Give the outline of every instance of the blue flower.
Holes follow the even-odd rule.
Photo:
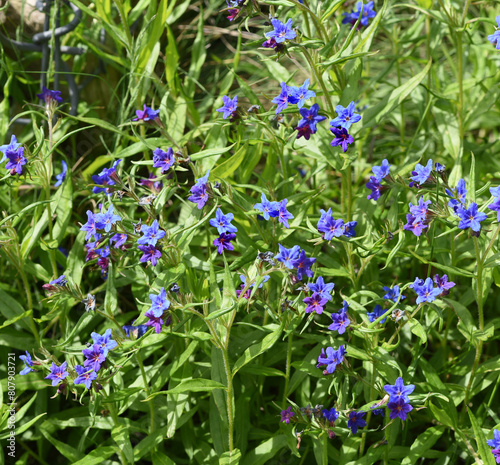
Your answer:
[[[61,276],[54,280],[50,281],[50,285],[64,286],[67,284],[67,280],[65,279],[65,275],[61,275]]]
[[[383,287],[383,290],[387,292],[386,293],[383,297],[385,299],[391,300],[395,302],[396,303],[401,293],[398,285],[396,285],[392,288],[390,288],[386,286]],[[404,300],[407,297],[401,294],[400,301]]]
[[[161,316],[170,306],[170,302],[167,298],[166,290],[162,286],[158,295],[153,294],[149,294],[149,299],[151,300],[152,304],[149,310],[152,311],[155,316]]]
[[[381,185],[380,183],[375,176],[371,176],[370,179],[366,185],[366,188],[370,189],[372,192],[367,197],[367,199],[377,200],[380,198],[381,194]]]
[[[57,182],[55,183],[54,187],[56,187],[60,186],[65,179],[67,174],[67,164],[63,159],[62,162],[62,171],[60,174],[56,175]]]
[[[117,221],[121,221],[121,217],[114,214],[114,208],[111,203],[107,211],[103,213],[102,212],[95,215],[96,224],[97,223],[101,225],[99,229],[104,228],[105,232],[109,232],[113,224]]]
[[[146,332],[148,328],[148,326],[144,325],[132,326],[134,325],[124,325],[122,328],[128,337],[130,338],[132,333],[134,335],[135,339],[137,339],[143,336]]]
[[[498,29],[491,35],[488,35],[487,39],[493,44],[497,41],[496,48],[498,50],[500,50],[500,30]],[[500,27],[500,15],[497,15],[495,19],[497,23],[499,29]]]
[[[97,378],[97,374],[91,369],[86,368],[76,364],[75,369],[78,375],[76,379],[74,380],[74,384],[83,384],[87,389],[91,389],[92,381]]]
[[[331,301],[332,299],[331,293],[335,287],[335,283],[330,283],[326,284],[322,276],[317,278],[316,283],[309,283],[308,288],[312,291],[318,293],[324,299]]]
[[[308,90],[309,84],[309,79],[306,79],[304,83],[301,87],[289,87],[289,98],[291,104],[297,104],[299,109],[303,107],[306,102],[304,101],[316,96],[315,92]]]
[[[31,372],[34,372],[35,370],[31,368],[33,364],[31,357],[28,351],[25,351],[26,355],[20,355],[19,358],[23,361],[25,368],[22,369],[19,374],[24,376]]]
[[[219,112],[223,113],[223,119],[225,119],[229,117],[237,110],[238,100],[237,96],[234,97],[234,99],[231,99],[227,96],[223,96],[223,105],[222,107],[217,109],[216,111]]]
[[[97,175],[90,176],[95,184],[107,186],[108,185],[115,185],[115,181],[111,178],[116,172],[117,165],[121,162],[120,158],[113,163],[112,167],[108,169],[106,168]],[[93,193],[109,192],[107,188],[96,187],[93,188]]]
[[[424,229],[428,228],[427,224],[425,224],[421,218],[417,218],[415,217],[411,214],[407,214],[407,222],[404,226],[404,229],[412,232],[418,237],[420,236]]]
[[[338,115],[335,119],[331,121],[330,125],[333,127],[341,127],[349,130],[350,126],[356,122],[360,121],[361,117],[359,114],[355,114],[355,104],[353,101],[345,108],[341,105],[337,105],[335,110]]]
[[[95,332],[91,332],[91,336],[93,343],[99,345],[104,356],[106,357],[109,351],[117,347],[118,346],[117,342],[111,339],[112,334],[112,330],[108,328],[102,336]]]
[[[410,202],[409,207],[410,205],[410,213],[418,220],[424,221],[426,218],[428,211],[428,206],[433,203],[429,200],[430,201],[425,201],[423,200],[423,196],[420,197],[418,205],[414,205]]]
[[[471,203],[468,209],[465,209],[461,206],[457,208],[456,212],[461,220],[458,226],[461,229],[466,229],[470,227],[474,232],[479,232],[481,228],[480,222],[485,220],[488,216],[484,213],[478,211],[478,207],[476,203]]]
[[[401,399],[406,403],[410,402],[408,396],[414,391],[415,387],[414,385],[405,386],[402,378],[398,377],[394,385],[385,385],[384,389],[390,396],[389,402],[395,402]]]
[[[42,91],[40,94],[36,94],[37,96],[40,100],[44,100],[47,104],[54,102],[57,104],[62,102],[61,91],[47,89],[45,86],[42,86]]]
[[[0,151],[3,155],[1,161],[0,159],[0,163],[2,163],[7,159],[6,154],[7,151],[17,151],[17,149],[21,146],[17,142],[16,136],[12,134],[11,139],[9,144],[0,146]]]
[[[229,251],[235,250],[234,249],[234,247],[231,242],[232,240],[236,239],[236,234],[226,233],[221,233],[220,236],[213,241],[213,245],[217,247],[218,254],[222,254],[223,250],[225,249]]]
[[[216,212],[216,218],[209,221],[210,225],[217,228],[219,234],[226,233],[233,233],[237,232],[237,228],[230,223],[234,218],[234,216],[231,212],[226,215],[223,214],[219,207]]]
[[[307,126],[311,129],[311,133],[315,133],[317,129],[316,124],[326,119],[326,117],[318,115],[319,110],[319,106],[316,102],[310,109],[301,108],[299,111],[302,117],[297,126],[300,128]]]
[[[150,261],[153,267],[157,265],[157,259],[162,257],[162,255],[160,251],[153,246],[151,245],[147,245],[143,246],[139,245],[138,248],[144,255],[140,258],[140,262],[143,263]]]
[[[292,29],[292,19],[288,19],[284,25],[279,19],[272,19],[271,22],[273,26],[274,30],[264,34],[270,39],[274,37],[275,42],[279,44],[285,42],[285,40],[290,40],[296,38],[296,33]]]
[[[347,317],[346,309],[342,308],[340,312],[336,313],[332,313],[331,316],[333,323],[327,327],[328,329],[333,331],[334,330],[338,331],[339,335],[344,333],[349,325],[351,321]]]
[[[373,0],[369,2],[365,5],[362,1],[358,1],[356,5],[356,9],[351,13],[351,17],[355,24],[358,19],[361,13],[362,17],[359,23],[363,26],[368,27],[369,19],[375,17],[377,13],[373,10],[374,4]]]
[[[368,316],[370,322],[372,323],[375,321],[384,314],[387,310],[388,309],[382,309],[381,305],[377,304],[374,308],[373,312],[367,312],[367,316]],[[378,323],[382,324],[387,320],[387,316]]]
[[[124,245],[128,237],[127,234],[123,233],[118,233],[116,234],[110,238],[110,243],[115,243],[114,246],[115,248],[119,248],[123,245]]]
[[[319,355],[318,360],[317,369],[326,365],[326,373],[331,374],[336,370],[336,366],[342,363],[346,352],[346,346],[342,344],[336,352],[332,347],[327,347],[326,352],[322,349],[320,356]]]
[[[298,258],[293,261],[294,268],[298,269],[297,270],[297,278],[301,281],[305,273],[306,277],[311,277],[315,274],[312,272],[311,267],[315,262],[317,258],[307,258],[304,250],[301,251]]]
[[[279,202],[273,201],[268,201],[265,194],[263,192],[261,195],[261,203],[254,204],[254,208],[262,212],[264,219],[268,220],[272,217],[277,217],[279,214],[279,206],[280,206]],[[286,211],[286,206],[285,209]]]
[[[374,175],[378,182],[379,182],[384,178],[389,175],[390,167],[389,163],[388,163],[387,159],[383,159],[382,166],[373,166],[371,171],[375,174]]]
[[[281,82],[281,92],[277,97],[273,98],[272,103],[274,103],[278,105],[276,109],[275,113],[278,114],[282,111],[287,108],[289,103],[293,103],[290,100],[290,96],[289,94],[290,90],[285,82]]]
[[[59,368],[53,361],[50,370],[50,374],[44,378],[47,379],[52,380],[52,386],[57,386],[62,380],[66,378],[69,374],[66,370],[67,368],[67,362],[63,362]]]
[[[300,246],[296,245],[291,248],[292,249],[287,249],[280,244],[279,244],[279,253],[275,255],[275,259],[284,264],[285,268],[293,269],[295,260],[299,259],[300,250]]]
[[[16,150],[6,150],[5,155],[8,161],[5,167],[7,170],[11,170],[12,176],[15,172],[19,175],[21,175],[23,170],[22,166],[26,164],[27,161],[23,154],[24,154],[24,147],[19,146]]]
[[[164,321],[161,317],[163,313],[163,311],[160,315],[159,312],[154,312],[150,310],[145,313],[145,315],[148,319],[148,320],[145,325],[154,327],[156,333],[159,334],[161,331]]]
[[[163,174],[167,172],[175,163],[175,159],[174,154],[172,148],[168,148],[166,152],[157,147],[153,152],[153,167],[157,168],[161,168],[161,173]]]
[[[98,235],[97,230],[98,229],[100,229],[104,226],[101,224],[96,224],[97,215],[94,216],[93,212],[89,210],[86,213],[88,217],[88,221],[79,229],[86,232],[85,241],[89,240],[93,235],[94,237]]]
[[[366,421],[362,418],[366,413],[367,412],[361,412],[351,411],[349,414],[349,419],[347,423],[348,428],[350,428],[353,434],[357,433],[358,428],[362,428],[366,426],[367,425]]]
[[[324,409],[322,412],[324,418],[331,423],[335,422],[338,418],[339,417],[339,413],[334,409],[336,408],[331,408],[330,410]]]
[[[415,169],[412,173],[413,176],[411,178],[414,182],[420,185],[424,184],[427,180],[431,174],[433,166],[433,162],[432,159],[429,159],[425,167],[419,163],[416,164]]]
[[[143,245],[148,245],[155,246],[158,240],[162,239],[166,235],[165,231],[164,231],[159,228],[159,222],[155,219],[150,227],[145,224],[141,225],[141,232],[143,236],[137,240],[137,243]]]
[[[318,222],[317,227],[318,231],[324,233],[324,240],[330,241],[334,237],[339,237],[345,234],[345,226],[343,220],[340,219],[336,220],[333,217],[331,209],[327,212],[323,214]]]
[[[447,295],[449,294],[449,290],[456,285],[454,282],[448,281],[448,277],[445,273],[441,278],[437,273],[433,278],[434,282],[438,287],[441,291],[441,295]]]
[[[146,122],[151,120],[155,120],[159,115],[160,110],[153,110],[152,108],[148,107],[144,103],[143,110],[136,110],[136,117],[131,121],[137,121],[141,120]]]
[[[390,410],[390,414],[389,418],[392,420],[398,417],[403,421],[406,421],[407,415],[413,408],[410,404],[406,402],[401,398],[397,400],[391,401],[388,402],[387,406]]]
[[[494,439],[488,440],[487,439],[487,444],[491,447],[495,449],[500,449],[500,431],[496,429],[495,428],[493,432],[494,434]]]
[[[83,366],[87,367],[91,367],[97,373],[106,359],[106,355],[104,353],[103,349],[100,344],[93,344],[90,348],[81,350],[86,359]]]
[[[292,219],[295,217],[287,210],[286,206],[288,201],[289,200],[285,199],[280,202],[279,203],[278,215],[277,216],[280,223],[282,223],[288,230],[289,226],[288,219]],[[275,217],[274,213],[270,215]]]
[[[344,226],[344,236],[348,238],[355,237],[356,235],[355,227],[357,226],[357,222],[355,221],[350,221],[352,222],[345,223]]]
[[[456,188],[452,191],[445,189],[447,195],[453,198],[448,202],[448,206],[456,212],[457,208],[461,205],[461,206],[465,207],[466,197],[467,192],[465,183],[465,179],[460,179],[457,184]]]
[[[418,296],[416,303],[418,304],[425,302],[429,303],[434,301],[436,297],[438,297],[442,292],[440,288],[434,288],[431,278],[427,278],[423,284],[421,282],[422,280],[417,281],[412,285],[414,290]]]

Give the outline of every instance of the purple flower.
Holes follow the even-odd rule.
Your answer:
[[[454,191],[452,191],[445,189],[446,194],[452,198],[448,203],[449,208],[453,209],[456,213],[456,209],[460,206],[465,207],[466,197],[467,192],[465,183],[464,179],[460,179],[458,182],[456,187]]]
[[[278,203],[278,219],[280,223],[282,223],[288,230],[289,226],[288,219],[293,219],[294,217],[289,211],[288,213],[286,206],[288,201],[289,200],[285,199]],[[270,215],[274,217],[274,212]]]
[[[237,95],[232,100],[227,96],[223,96],[223,106],[215,111],[223,113],[223,119],[225,119],[233,115],[234,112],[236,112],[238,103]]]
[[[455,286],[455,282],[448,281],[448,277],[446,274],[444,275],[440,278],[438,274],[436,274],[433,279],[435,284],[436,284],[441,291],[441,295],[445,296],[449,294],[449,289],[450,289]]]
[[[322,413],[324,418],[328,421],[328,422],[333,423],[338,419],[339,415],[339,413],[334,409],[336,408],[331,408],[330,410],[326,409],[323,409]]]
[[[106,355],[104,353],[103,349],[100,344],[94,344],[88,349],[83,349],[82,352],[86,359],[84,363],[85,368],[90,366],[97,373],[106,359]]]
[[[23,154],[24,154],[24,147],[19,146],[15,151],[10,150],[6,150],[5,155],[7,157],[8,161],[5,167],[7,170],[11,170],[12,175],[15,171],[19,175],[21,175],[23,170],[22,166],[26,164],[27,161]]]
[[[387,406],[390,410],[390,415],[389,417],[391,420],[399,417],[402,421],[406,421],[407,415],[413,408],[410,404],[405,402],[402,397],[397,400],[388,402]]]
[[[160,110],[153,110],[152,108],[148,107],[144,103],[143,110],[136,110],[136,117],[131,121],[143,121],[145,122],[156,119],[158,117]]]
[[[126,241],[128,238],[127,234],[123,233],[118,233],[116,234],[110,238],[110,243],[115,243],[114,246],[115,248],[119,248],[124,245]]]
[[[479,232],[481,228],[480,222],[485,220],[488,216],[484,213],[478,211],[478,207],[476,203],[471,203],[468,209],[465,209],[461,206],[457,208],[456,212],[461,220],[458,226],[461,229],[466,229],[470,227],[474,232]]]
[[[32,359],[28,351],[25,351],[26,355],[20,355],[19,358],[23,361],[25,368],[22,369],[19,374],[24,376],[31,372],[34,372],[35,370],[31,368],[33,365]]]
[[[115,181],[112,178],[113,175],[115,175],[117,166],[121,161],[121,159],[117,159],[113,164],[111,168],[105,168],[97,175],[92,175],[91,177],[95,184],[105,186],[111,185],[115,185]],[[108,188],[98,187],[97,186],[93,188],[93,193],[108,192]]]
[[[324,233],[324,239],[328,241],[332,240],[333,237],[339,237],[345,234],[345,226],[343,220],[340,219],[336,220],[333,217],[331,209],[327,212],[323,214],[318,222],[317,227],[318,231]]]
[[[295,260],[299,259],[300,250],[300,246],[296,245],[291,248],[292,249],[287,249],[280,244],[279,244],[279,253],[275,255],[275,259],[284,264],[285,268],[293,269]]]
[[[301,87],[290,87],[289,90],[290,99],[290,103],[297,104],[299,109],[303,107],[306,102],[304,101],[316,96],[315,92],[308,90],[309,84],[309,79],[306,79],[304,83]],[[325,119],[327,118],[322,118]]]
[[[380,416],[384,417],[384,413],[383,409],[379,408],[377,409],[376,407],[380,404],[375,404],[371,407],[370,407],[374,415],[382,415]]]
[[[350,126],[355,123],[360,121],[361,117],[359,114],[355,114],[355,104],[353,101],[345,108],[341,105],[337,105],[335,110],[338,115],[335,119],[331,121],[330,125],[333,127],[341,127],[349,131]]]
[[[231,213],[224,215],[219,207],[216,212],[216,218],[209,220],[210,225],[217,228],[219,234],[226,233],[233,233],[237,232],[237,228],[230,223],[234,219],[234,215]]]
[[[329,325],[328,329],[334,331],[338,331],[339,336],[346,331],[346,327],[350,325],[350,321],[347,317],[346,311],[343,308],[340,312],[336,313],[332,313],[331,316],[333,323]]]
[[[500,198],[497,198],[493,204],[492,202],[489,206],[488,204],[488,209],[492,210],[497,212],[497,221],[500,221]]]
[[[95,215],[95,220],[97,225],[100,229],[104,228],[105,232],[110,232],[112,225],[117,221],[121,221],[121,217],[114,214],[114,208],[111,203],[107,211],[103,213],[102,212]]]
[[[291,40],[296,37],[296,33],[292,29],[292,19],[288,19],[284,25],[279,19],[272,19],[271,22],[273,26],[274,30],[264,34],[266,37],[275,39],[276,43],[279,44],[285,42],[285,40]]]
[[[415,235],[419,237],[425,228],[429,227],[421,220],[423,219],[416,218],[412,215],[411,214],[407,214],[407,222],[404,226],[404,229],[413,232],[414,234]]]
[[[151,262],[152,266],[156,266],[157,264],[157,259],[161,257],[162,256],[161,252],[151,245],[146,245],[148,246],[138,246],[139,250],[145,254],[140,258],[140,262],[143,263],[149,261]]]
[[[394,385],[385,385],[384,389],[390,396],[389,402],[397,402],[400,398],[403,402],[407,403],[411,402],[408,396],[414,391],[415,387],[414,385],[405,386],[402,378],[398,377]]]
[[[410,202],[409,207],[410,205],[410,212],[415,218],[416,219],[421,221],[425,220],[426,216],[428,212],[428,206],[433,203],[430,200],[426,201],[423,200],[423,196],[420,197],[418,205],[414,205]]]
[[[40,94],[36,94],[37,96],[40,100],[44,100],[46,104],[49,104],[53,102],[56,104],[62,102],[61,91],[47,89],[45,86],[42,86],[42,91]]]
[[[3,155],[1,161],[0,159],[0,163],[2,163],[7,159],[6,154],[7,151],[17,151],[17,149],[21,146],[17,142],[16,136],[12,134],[11,138],[10,143],[5,145],[0,146],[0,151]]]
[[[155,246],[159,240],[163,238],[166,234],[164,230],[159,229],[159,222],[155,219],[150,227],[145,224],[142,224],[141,229],[141,233],[144,235],[138,239],[136,243],[143,245],[148,245]]]
[[[414,182],[420,185],[424,184],[427,180],[431,174],[433,166],[433,162],[432,159],[429,159],[425,167],[419,163],[415,166],[415,170],[411,172],[413,176],[411,178]]]
[[[367,199],[377,200],[380,198],[381,194],[381,185],[380,183],[375,176],[371,176],[370,179],[366,185],[366,187],[373,191],[367,197]]]
[[[398,285],[396,285],[392,288],[390,288],[386,286],[383,287],[383,290],[387,292],[386,293],[383,297],[385,299],[394,301],[396,303],[401,293]],[[400,301],[404,300],[407,297],[401,294]]]
[[[264,219],[268,220],[272,217],[277,217],[279,214],[280,203],[275,201],[268,201],[265,194],[263,192],[261,195],[261,203],[254,204],[254,208],[262,212]],[[286,205],[285,208],[286,211]]]
[[[91,369],[85,368],[79,365],[75,365],[75,370],[79,376],[74,380],[74,384],[84,384],[87,389],[91,389],[92,381],[97,378],[97,374]]]
[[[151,310],[150,310],[145,313],[145,315],[148,319],[148,322],[145,323],[146,326],[150,326],[154,327],[156,333],[159,334],[161,331],[164,322],[160,315],[154,314],[156,313]]]
[[[55,183],[54,187],[56,187],[60,186],[65,179],[67,174],[67,164],[63,159],[62,162],[62,171],[60,174],[56,175],[57,182]]]
[[[487,36],[488,41],[490,41],[493,45],[496,41],[496,49],[500,51],[500,30],[498,29],[492,34]],[[500,27],[500,15],[497,15],[495,19],[499,29]],[[499,463],[498,461],[497,459],[497,463]]]
[[[172,148],[168,148],[166,152],[157,147],[153,152],[153,167],[157,168],[161,168],[161,173],[163,174],[167,172],[175,163],[175,159],[174,154]]]
[[[500,463],[500,449],[495,449],[491,450],[491,452],[493,455],[496,461],[496,463]],[[499,33],[499,37],[500,39],[500,35]],[[500,44],[500,41],[499,42]]]
[[[361,13],[360,26],[368,27],[369,19],[375,17],[377,13],[373,10],[374,4],[373,0],[369,2],[365,5],[362,1],[358,1],[356,5],[356,9],[349,13],[344,13],[345,17],[342,22],[344,24],[350,23],[354,25],[357,21]]]
[[[353,137],[349,134],[345,128],[339,128],[333,127],[329,129],[336,136],[331,142],[331,146],[342,146],[343,152],[346,152],[350,144],[352,144],[354,141]]]
[[[295,269],[297,269],[297,278],[302,281],[304,274],[308,277],[313,277],[314,274],[310,267],[312,266],[316,260],[316,258],[307,258],[304,250],[301,250],[299,257],[292,262]]]
[[[170,302],[167,298],[166,290],[162,286],[158,295],[153,294],[149,294],[149,299],[151,300],[152,304],[149,310],[153,312],[153,314],[157,316],[161,316],[170,306]]]
[[[132,326],[134,325],[124,325],[122,328],[128,337],[130,338],[132,333],[134,335],[135,339],[137,339],[143,336],[146,332],[148,328],[148,326],[144,325]]]
[[[413,288],[418,296],[416,303],[419,304],[425,302],[429,303],[434,301],[436,297],[438,297],[442,292],[440,288],[434,288],[431,278],[427,278],[423,284],[418,284],[414,283]]]
[[[247,286],[246,281],[246,279],[244,275],[240,275],[240,281],[241,279],[242,283],[240,286],[241,290],[236,290],[237,297],[239,298],[241,295],[243,289]],[[249,287],[243,296],[244,298],[249,299],[250,299],[251,295],[251,289],[255,286],[255,282],[249,286]],[[258,287],[259,289],[263,287],[263,284],[267,282],[270,278],[270,275],[266,275],[261,283]]]
[[[163,182],[161,181],[153,181],[157,178],[153,172],[150,172],[148,178],[146,179],[141,179],[140,184],[147,187],[151,189],[155,188],[154,189],[159,192],[162,188],[163,186]]]
[[[66,370],[67,368],[67,362],[63,362],[59,368],[53,361],[50,370],[50,374],[44,378],[47,379],[52,380],[52,386],[57,386],[62,380],[66,378],[69,374]]]
[[[302,117],[298,124],[299,129],[304,126],[308,126],[313,134],[317,129],[316,124],[326,119],[326,117],[318,115],[319,110],[319,106],[316,102],[310,109],[302,108],[299,111]]]
[[[387,160],[388,159],[384,159],[382,163],[382,166],[376,166],[376,165],[372,167],[372,171],[377,181],[381,182],[382,179],[389,175],[390,170],[390,166]]]
[[[194,195],[192,195],[187,199],[190,201],[197,204],[198,209],[202,209],[205,204],[207,203],[208,199],[207,187],[206,184],[198,184],[191,187],[190,192]]]
[[[222,233],[220,236],[213,241],[213,245],[217,247],[218,254],[222,254],[223,250],[225,249],[229,251],[230,251],[234,250],[234,246],[231,244],[231,240],[233,240],[236,238],[236,234],[232,234]]]
[[[344,236],[348,238],[355,237],[356,235],[355,227],[357,226],[357,222],[355,221],[350,221],[352,222],[345,223],[344,226]]]
[[[382,305],[377,304],[374,308],[373,312],[367,312],[367,316],[368,316],[370,322],[373,323],[377,319],[383,315],[387,310],[388,309],[382,309]],[[387,316],[378,323],[382,324],[387,320]]]
[[[364,416],[366,412],[361,412],[351,411],[349,414],[349,419],[347,423],[348,428],[350,428],[353,434],[357,434],[358,428],[362,428],[366,426],[367,424],[363,417]]]
[[[289,88],[285,82],[281,82],[281,93],[271,101],[274,103],[278,105],[276,109],[275,114],[279,114],[282,111],[287,108],[289,103],[291,103],[290,100],[289,92],[290,92]]]
[[[50,281],[50,285],[60,286],[64,286],[67,284],[67,280],[65,279],[65,275],[61,275],[61,276],[54,280]]]
[[[327,304],[327,300],[322,298],[322,296],[318,293],[314,292],[311,297],[307,297],[303,299],[303,302],[307,304],[305,311],[305,313],[310,313],[315,312],[318,314],[323,314],[323,307]]]
[[[302,137],[303,137],[307,140],[311,139],[310,138],[310,135],[314,134],[317,130],[313,130],[309,124],[305,124],[304,126],[300,126],[295,128],[294,129],[298,131],[296,139],[297,138],[298,139]]]
[[[326,365],[326,371],[329,375],[336,371],[336,366],[342,363],[346,352],[346,346],[342,344],[336,352],[332,347],[327,347],[326,352],[322,349],[320,356],[318,357],[318,361],[317,368],[319,368]]]
[[[281,418],[280,422],[284,422],[287,424],[291,423],[290,422],[290,420],[295,414],[295,413],[291,411],[291,406],[289,406],[286,410],[282,410],[281,413]]]
[[[331,292],[333,291],[335,284],[331,283],[325,284],[323,277],[319,276],[317,279],[316,283],[309,283],[308,288],[312,291],[319,294],[322,299],[326,299],[328,301],[332,300]]]

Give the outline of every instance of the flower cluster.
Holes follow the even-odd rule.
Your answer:
[[[495,19],[497,23],[498,27],[493,34],[487,36],[487,39],[494,45],[496,41],[496,49],[500,51],[500,15],[497,15]],[[497,459],[497,463],[499,463],[498,461]]]
[[[271,218],[278,218],[278,221],[284,225],[288,230],[289,226],[288,220],[295,218],[287,209],[288,198],[281,201],[268,201],[265,194],[263,192],[261,195],[261,203],[254,204],[254,208],[260,211],[262,215],[265,220],[269,220]]]
[[[165,320],[161,317],[164,317],[164,313],[168,310],[170,306],[170,302],[167,298],[166,290],[162,287],[158,295],[152,294],[148,294],[152,304],[145,314],[149,321],[145,323],[145,326],[149,326],[154,327],[156,333],[159,334],[165,322],[169,323],[169,317]]]
[[[3,154],[0,163],[3,163],[6,159],[8,161],[5,167],[8,171],[9,169],[11,175],[14,175],[14,173],[21,175],[23,171],[23,166],[28,162],[24,156],[24,148],[18,143],[15,135],[12,135],[11,138],[10,143],[5,145],[0,146],[0,151]]]
[[[194,185],[191,187],[190,191],[192,195],[187,199],[192,202],[197,204],[198,209],[202,209],[208,201],[208,194],[207,189],[210,170],[206,174],[206,175],[196,180]]]
[[[348,131],[351,125],[360,121],[361,117],[360,115],[355,113],[355,103],[351,102],[345,109],[342,105],[337,105],[335,110],[338,116],[330,122],[331,127],[330,129],[335,136],[334,140],[331,142],[331,146],[342,146],[343,152],[347,151],[349,145],[355,141]]]
[[[343,362],[346,351],[346,345],[342,345],[336,350],[334,350],[333,347],[326,347],[326,354],[324,349],[321,350],[321,353],[317,359],[318,363],[316,366],[318,368],[326,366],[326,370],[323,371],[323,374],[331,374],[335,372],[337,365],[339,365]]]
[[[390,410],[390,414],[389,418],[392,420],[398,417],[403,421],[406,421],[407,415],[413,408],[410,404],[410,400],[408,396],[414,391],[415,387],[414,385],[405,386],[402,378],[398,377],[394,385],[385,385],[384,389],[390,397],[387,406]]]
[[[97,187],[100,186],[112,186],[116,184],[116,180],[118,180],[116,172],[116,169],[121,160],[120,158],[113,163],[112,167],[106,168],[97,175],[93,175],[92,179],[96,185],[93,189],[93,193],[97,193],[104,192],[107,194],[111,193],[110,189],[106,187]]]
[[[143,121],[145,122],[158,120],[156,119],[159,118],[159,114],[160,110],[154,110],[144,104],[143,109],[144,110],[137,110],[136,113],[136,117],[131,121]]]
[[[429,303],[434,301],[436,297],[449,294],[450,289],[455,286],[455,282],[448,281],[448,277],[446,274],[441,277],[436,274],[433,279],[436,286],[435,288],[431,278],[427,278],[424,280],[417,277],[413,283],[409,287],[413,289],[417,295],[417,305],[425,302]]]
[[[429,216],[430,218],[428,207],[433,203],[429,200],[424,202],[423,196],[421,196],[417,205],[413,205],[410,201],[409,208],[410,206],[410,212],[407,216],[407,222],[404,226],[404,229],[413,232],[414,235],[419,236],[422,234],[423,230],[427,228],[429,223]]]
[[[316,96],[315,92],[308,89],[309,85],[309,79],[306,79],[303,85],[299,87],[291,86],[287,86],[286,82],[281,82],[281,93],[271,101],[277,105],[275,113],[278,114],[288,107],[288,104],[296,104],[300,110],[304,105],[306,100]]]
[[[342,309],[337,313],[332,313],[331,316],[333,323],[327,328],[330,330],[337,330],[339,335],[343,334],[346,330],[348,325],[349,327],[350,321],[347,317],[347,313],[349,305],[344,299]]]
[[[362,26],[367,27],[369,23],[369,19],[376,17],[376,12],[373,10],[374,6],[374,1],[369,1],[366,5],[361,1],[357,1],[355,9],[348,13],[343,13],[344,17],[341,24],[349,24],[353,25],[357,22],[361,14],[361,18],[359,22],[358,29]]]
[[[278,52],[282,50],[286,40],[291,40],[296,37],[296,33],[293,29],[292,19],[288,19],[285,24],[276,18],[272,18],[271,21],[273,27],[272,31],[265,33],[267,39],[262,45],[263,47],[268,48],[273,48]]]
[[[382,188],[381,181],[389,175],[390,170],[390,166],[387,160],[388,159],[384,159],[381,166],[373,166],[372,169],[374,176],[371,176],[370,179],[366,185],[366,187],[372,191],[367,197],[367,199],[376,200],[380,199]]]
[[[161,174],[165,174],[175,163],[175,159],[174,154],[172,148],[168,148],[166,152],[160,149],[161,148],[156,148],[153,152],[153,167],[157,168],[161,168]]]
[[[355,228],[358,222],[354,221],[346,223],[341,219],[334,219],[331,207],[328,211],[320,210],[321,216],[317,224],[317,228],[319,232],[323,233],[323,238],[328,241],[329,241],[336,237],[344,236],[348,238],[356,236]]]
[[[297,269],[297,276],[298,280],[303,280],[304,275],[311,278],[314,274],[310,267],[316,262],[316,258],[307,258],[304,250],[300,248],[297,244],[290,249],[286,248],[279,243],[279,253],[273,257],[289,269]],[[307,308],[305,312],[308,312]]]

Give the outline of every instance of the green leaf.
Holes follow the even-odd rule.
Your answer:
[[[219,465],[238,465],[240,461],[241,457],[241,451],[238,449],[233,449],[233,451],[227,451],[222,454],[219,458]]]
[[[422,458],[427,451],[432,448],[442,435],[446,428],[442,426],[434,426],[429,428],[418,436],[411,446],[409,452],[406,456],[401,463],[401,465],[414,465],[418,460]]]
[[[101,464],[115,453],[116,449],[115,447],[109,446],[100,445],[99,447],[93,450],[87,455],[83,458],[72,464],[73,465],[97,465]]]
[[[221,179],[225,179],[229,177],[236,171],[243,161],[245,157],[248,145],[246,142],[235,154],[213,169],[210,173],[215,177],[220,177]]]
[[[274,345],[281,335],[284,328],[286,319],[283,319],[279,327],[275,329],[272,333],[266,335],[262,341],[249,347],[243,354],[236,362],[233,367],[232,376],[234,377],[238,370],[255,358],[264,352],[268,350]]]
[[[267,463],[273,457],[283,448],[287,446],[287,441],[285,435],[278,435],[264,441],[258,446],[253,450],[246,454],[240,465],[263,465]]]
[[[132,464],[134,463],[134,455],[132,445],[130,439],[131,431],[130,433],[130,428],[124,425],[119,425],[114,427],[111,431],[111,436],[119,448],[122,452],[123,456],[127,459],[127,463]]]
[[[490,449],[487,445],[485,436],[482,429],[470,408],[467,409],[473,430],[475,439],[477,444],[477,448],[480,457],[485,465],[495,465],[495,461]]]
[[[203,378],[197,378],[193,379],[189,379],[181,381],[178,385],[171,389],[166,391],[161,391],[152,394],[144,401],[148,401],[153,398],[159,395],[174,394],[178,394],[188,392],[206,392],[211,391],[215,389],[226,389],[226,386],[218,382]]]
[[[412,333],[419,337],[421,341],[421,344],[425,344],[427,341],[427,336],[425,331],[421,324],[414,318],[409,321],[410,328]]]

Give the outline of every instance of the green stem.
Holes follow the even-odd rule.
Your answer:
[[[227,387],[226,391],[227,395],[227,411],[228,415],[229,445],[229,452],[232,452],[234,448],[234,423],[233,400],[233,395],[232,372],[229,363],[228,349],[225,347],[221,349],[223,357],[224,365],[225,370],[227,379]]]
[[[151,396],[151,392],[145,371],[142,358],[140,354],[140,348],[136,353],[136,359],[140,368],[142,378],[147,397]],[[151,435],[155,430],[155,411],[152,398],[148,402],[150,410],[151,419],[150,430]]]
[[[327,432],[325,431],[323,435],[323,448],[322,465],[328,465],[328,441],[329,437]]]
[[[288,342],[286,362],[285,385],[284,391],[283,395],[282,408],[285,409],[287,402],[287,397],[289,385],[291,368],[291,358],[292,348],[293,332],[290,332],[288,338]]]

